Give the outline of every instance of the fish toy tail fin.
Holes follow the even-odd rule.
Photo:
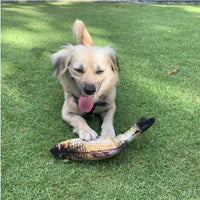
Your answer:
[[[147,119],[143,117],[139,120],[139,121],[132,126],[126,133],[118,135],[116,138],[117,139],[122,142],[122,143],[127,141],[131,142],[134,138],[140,134],[145,131],[152,126],[155,121],[155,118],[154,117]]]
[[[147,119],[146,120],[143,116],[136,124],[140,130],[140,132],[143,132],[152,126],[155,121],[155,118],[154,117]]]

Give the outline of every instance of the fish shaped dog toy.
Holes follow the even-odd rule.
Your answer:
[[[50,151],[52,154],[61,158],[65,158],[75,160],[99,160],[111,157],[117,154],[127,147],[130,142],[138,135],[146,130],[155,122],[155,118],[148,118],[150,119],[141,118],[138,122],[131,127],[128,131],[123,134],[121,134],[114,138],[115,137],[107,136],[103,136],[99,138],[96,140],[88,141],[84,141],[80,138],[68,140],[60,143],[51,148]]]

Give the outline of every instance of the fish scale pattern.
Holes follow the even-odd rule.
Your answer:
[[[80,139],[80,138],[68,140],[60,143],[51,148],[51,153],[62,158],[72,159],[77,160],[98,160],[108,158],[117,154],[121,151],[126,147],[127,147],[130,141],[142,132],[149,128],[155,121],[155,118],[145,119],[146,118],[141,118],[138,122],[131,127],[128,131],[123,134],[119,135],[116,138],[107,136],[101,137],[99,139],[87,142]]]

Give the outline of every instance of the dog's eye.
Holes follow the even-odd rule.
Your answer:
[[[78,73],[83,74],[83,69],[75,68],[74,67],[74,71],[76,71]]]
[[[105,71],[101,70],[99,70],[95,72],[97,73],[95,74],[101,74]]]

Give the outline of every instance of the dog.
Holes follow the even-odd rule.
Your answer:
[[[85,116],[92,114],[101,114],[103,121],[101,128],[101,136],[111,136],[115,137],[115,131],[113,125],[113,119],[116,108],[115,102],[116,94],[116,84],[118,81],[118,74],[119,68],[115,50],[108,46],[100,47],[95,45],[83,22],[78,19],[74,22],[73,31],[79,43],[78,45],[68,45],[52,55],[53,66],[55,71],[59,78],[64,91],[65,100],[62,109],[62,118],[73,127],[73,132],[78,134],[81,139],[88,141],[98,139],[98,134],[90,128],[85,119]]]

